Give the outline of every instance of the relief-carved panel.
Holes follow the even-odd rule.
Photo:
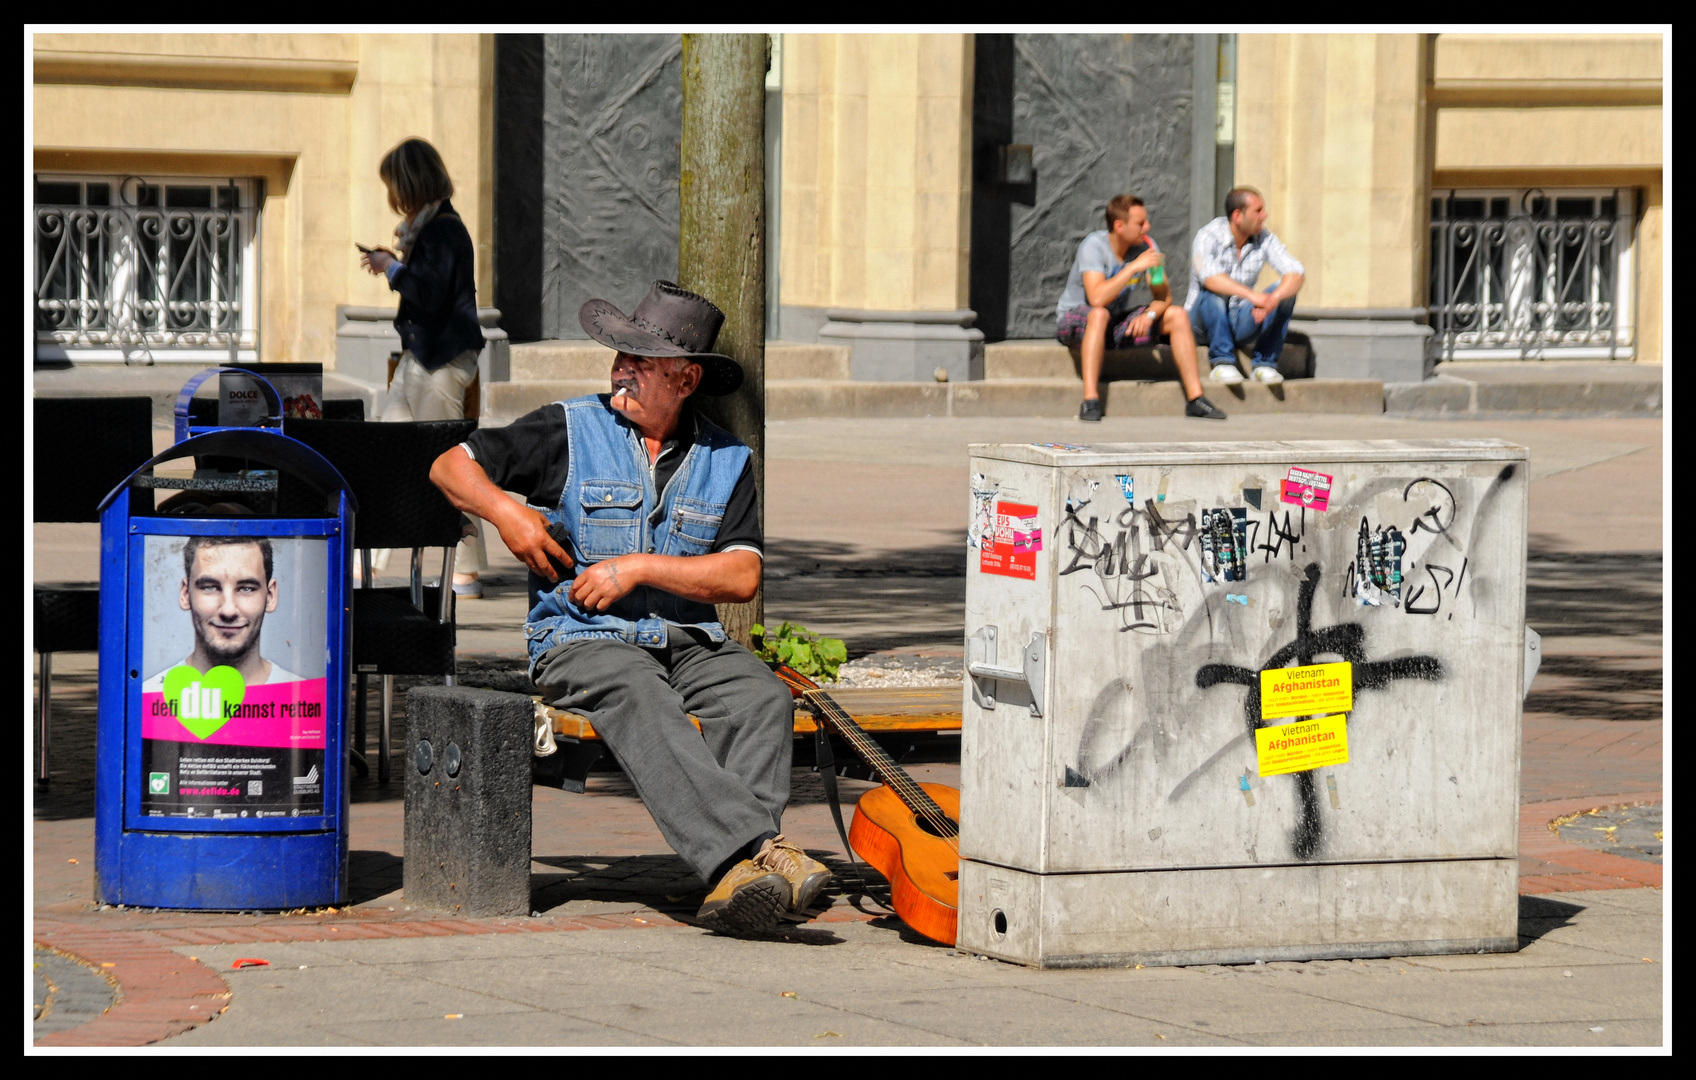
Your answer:
[[[607,298],[628,312],[656,278],[675,279],[678,263],[679,180],[682,89],[679,35],[602,35],[546,34],[543,81],[544,173],[542,199],[542,336],[550,338],[585,338],[577,318],[581,304],[593,297]]]
[[[1056,305],[1079,242],[1087,233],[1103,227],[1102,212],[1111,195],[1132,191],[1146,199],[1156,241],[1167,254],[1167,277],[1177,303],[1187,297],[1189,260],[1190,123],[1193,92],[1193,39],[1188,35],[1014,35],[1012,54],[1012,143],[1033,145],[1035,177],[1029,205],[1012,204],[1006,337],[1044,338],[1053,336]]]

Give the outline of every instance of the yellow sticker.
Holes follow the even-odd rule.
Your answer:
[[[1346,661],[1295,668],[1266,669],[1260,672],[1261,719],[1267,719],[1352,712],[1352,664]]]
[[[1258,771],[1261,776],[1280,775],[1347,763],[1349,759],[1345,716],[1339,715],[1258,729],[1255,733]]]

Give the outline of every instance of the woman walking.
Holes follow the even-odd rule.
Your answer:
[[[380,247],[362,255],[362,264],[373,274],[383,274],[401,299],[394,324],[404,347],[381,415],[384,422],[463,419],[465,392],[477,374],[477,356],[485,344],[476,309],[473,241],[450,200],[454,188],[439,152],[425,140],[409,137],[386,154],[379,168],[391,209],[402,216],[394,252]],[[481,597],[478,572],[487,568],[480,524],[477,535],[459,544],[453,587],[457,597]]]

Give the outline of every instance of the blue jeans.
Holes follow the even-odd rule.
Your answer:
[[[1253,306],[1243,299],[1225,297],[1204,288],[1191,315],[1193,324],[1206,335],[1209,363],[1214,366],[1235,362],[1234,347],[1253,345],[1252,363],[1254,367],[1275,367],[1284,344],[1296,297],[1285,298],[1258,326],[1253,320]],[[1276,283],[1264,291],[1270,293],[1277,287]]]

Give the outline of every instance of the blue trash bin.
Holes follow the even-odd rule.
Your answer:
[[[350,645],[353,496],[337,470],[311,448],[268,427],[185,431],[189,387],[179,405],[179,442],[141,466],[102,503],[100,641],[98,694],[96,895],[101,903],[188,909],[284,909],[344,903],[347,896],[348,798],[345,726]],[[242,460],[265,468],[181,476],[155,476],[157,465],[189,457],[220,463]],[[175,487],[200,503],[185,514],[157,512],[154,493]],[[219,503],[235,497],[248,500],[246,513]]]

